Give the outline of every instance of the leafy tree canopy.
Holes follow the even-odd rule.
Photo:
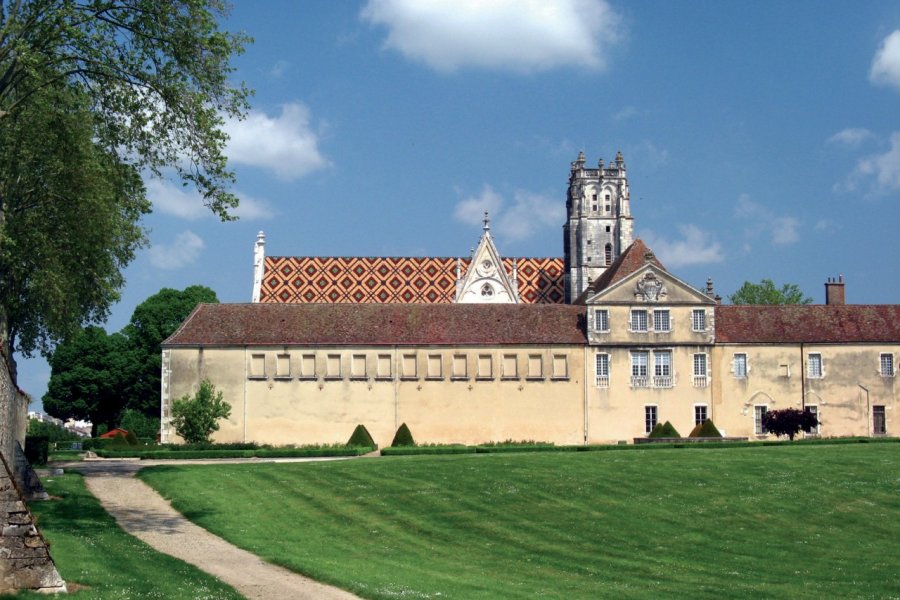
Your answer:
[[[203,443],[209,442],[211,434],[219,429],[219,419],[230,417],[231,409],[229,404],[224,401],[222,391],[216,391],[215,387],[207,378],[201,382],[199,389],[193,397],[186,395],[173,401],[172,408],[172,424],[177,434],[188,444]]]
[[[162,175],[167,168],[197,188],[208,207],[224,220],[238,200],[227,188],[233,180],[223,153],[226,137],[221,128],[225,118],[240,117],[247,111],[249,91],[242,84],[232,85],[230,60],[251,40],[244,35],[220,31],[219,23],[228,11],[223,0],[19,0],[0,4],[0,279],[0,344],[29,356],[37,350],[47,355],[57,343],[86,324],[103,322],[123,283],[121,271],[144,241],[139,218],[149,211],[140,174]]]
[[[762,422],[767,431],[780,437],[786,434],[792,442],[798,432],[803,431],[808,433],[818,425],[818,421],[816,416],[808,411],[801,410],[793,408],[785,408],[787,409],[768,411],[763,415]]]
[[[808,304],[812,303],[812,298],[805,295],[797,284],[784,284],[779,289],[771,279],[764,279],[758,284],[745,281],[741,288],[728,297],[731,303],[737,305],[774,305],[797,304]]]

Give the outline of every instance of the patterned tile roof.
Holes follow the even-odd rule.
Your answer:
[[[584,307],[564,305],[404,304],[295,304],[251,303],[247,304],[200,304],[175,333],[164,342],[164,346],[291,345],[471,345],[556,344],[585,344]]]
[[[900,343],[900,305],[798,305],[776,306],[745,306],[728,305],[715,307],[715,330],[717,343],[834,343],[857,342]]]
[[[366,303],[441,304],[452,303],[455,295],[457,259],[450,257],[276,257],[265,257],[260,299],[261,303]],[[516,262],[520,298],[524,304],[564,304],[564,271],[562,258],[504,258],[503,263],[508,273],[512,273],[513,263]],[[461,262],[462,273],[468,268],[469,260],[464,258]]]

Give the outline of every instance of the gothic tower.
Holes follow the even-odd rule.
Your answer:
[[[567,219],[564,229],[564,251],[566,302],[571,304],[590,283],[600,277],[609,265],[633,242],[633,221],[630,211],[630,197],[625,164],[621,152],[617,152],[615,159],[608,167],[604,167],[604,161],[600,159],[597,168],[585,168],[585,154],[580,152],[576,161],[572,162],[566,203]]]

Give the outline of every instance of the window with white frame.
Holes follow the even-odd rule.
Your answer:
[[[815,417],[817,422],[815,426],[810,429],[809,435],[819,435],[819,413],[817,405],[807,405],[804,410],[809,413],[814,417]]]
[[[694,422],[695,426],[701,424],[708,419],[708,406],[705,404],[695,404],[694,407]]]
[[[653,429],[656,425],[658,421],[658,407],[655,405],[645,405],[645,432],[649,434]]]
[[[767,434],[767,430],[765,426],[763,418],[767,411],[767,406],[763,405],[758,405],[754,407],[754,431],[756,435],[763,435]]]
[[[708,384],[708,364],[707,355],[704,353],[693,354],[693,383],[694,387],[705,388]]]
[[[609,315],[607,309],[596,309],[594,313],[594,330],[598,332],[609,332]]]
[[[636,332],[646,332],[648,329],[648,318],[647,311],[643,309],[635,309],[631,311],[630,318],[630,323],[631,331]]]
[[[603,353],[599,353],[595,355],[595,374],[597,387],[605,388],[609,388],[609,376],[610,358],[609,354]]]
[[[654,351],[653,355],[654,359],[654,364],[653,387],[662,388],[673,387],[672,366],[672,355],[671,351]]]
[[[823,378],[823,363],[821,354],[817,353],[809,353],[807,361],[807,365],[808,369],[807,374],[809,378]]]
[[[646,351],[631,351],[631,387],[649,387],[648,368],[648,358],[649,353]]]
[[[653,311],[654,332],[671,332],[671,326],[670,311],[667,309],[657,309]]]
[[[705,309],[694,309],[692,312],[692,330],[696,332],[706,331],[707,327],[706,318],[706,313]]]
[[[733,356],[733,377],[742,379],[747,377],[747,357],[746,353],[735,353]]]
[[[894,359],[893,354],[887,353],[882,353],[879,360],[880,368],[880,373],[882,377],[893,377],[895,373],[894,366]]]

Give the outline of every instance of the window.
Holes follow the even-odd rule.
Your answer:
[[[671,331],[670,312],[668,309],[658,309],[653,311],[654,327],[654,331],[659,332],[667,332]]]
[[[809,378],[823,378],[823,367],[821,354],[815,353],[809,354],[807,364],[808,368],[808,372],[807,374]]]
[[[886,421],[885,406],[881,405],[875,405],[872,407],[873,411],[873,432],[877,435],[883,435],[887,433],[886,426]]]
[[[733,357],[733,373],[735,378],[740,378],[742,379],[747,377],[747,355],[744,353],[736,353]]]
[[[654,405],[645,405],[645,432],[649,434],[653,429],[656,425],[658,421],[658,407]]]
[[[495,294],[493,288],[490,284],[486,283],[481,287],[481,297],[491,297]]]
[[[631,354],[631,364],[632,368],[631,375],[631,387],[649,387],[648,374],[648,352],[644,351],[633,351]]]
[[[552,379],[568,379],[567,356],[560,354],[555,354],[552,358]]]
[[[609,332],[609,319],[608,310],[604,309],[596,309],[594,313],[594,330],[600,332]]]
[[[763,421],[763,417],[767,411],[767,406],[762,405],[754,406],[754,430],[756,435],[765,435],[767,431]]]
[[[479,354],[477,361],[477,379],[489,380],[492,379],[492,358],[490,354]]]
[[[377,356],[376,373],[376,379],[390,379],[392,375],[391,362],[391,354],[380,354]]]
[[[427,358],[427,362],[426,379],[439,380],[442,378],[442,359],[440,354],[430,354]]]
[[[315,379],[316,375],[315,370],[315,354],[302,354],[300,362],[300,377],[303,379]]]
[[[817,423],[814,427],[809,430],[809,435],[819,435],[818,405],[807,405],[804,410],[817,418]]]
[[[325,379],[341,379],[341,358],[339,354],[329,354],[326,358],[326,368]]]
[[[654,368],[653,387],[666,388],[673,386],[672,367],[672,353],[669,351],[654,351]]]
[[[290,354],[278,354],[276,357],[276,371],[275,378],[289,379],[291,375],[290,370]]]
[[[708,419],[708,406],[704,404],[699,404],[694,406],[694,421],[695,425],[701,424]]]
[[[401,379],[410,379],[412,380],[417,379],[417,363],[416,356],[413,352],[408,354],[403,354],[401,358]]]
[[[541,379],[543,376],[543,363],[541,355],[533,354],[528,356],[527,375],[527,379]]]
[[[518,379],[517,364],[517,355],[513,354],[507,354],[503,356],[502,371],[502,379],[511,379],[513,380]]]
[[[453,356],[452,367],[452,372],[451,379],[458,379],[462,380],[467,379],[467,362],[466,355],[462,354],[456,354]]]
[[[250,378],[260,378],[264,379],[266,377],[265,368],[265,354],[252,354],[250,358],[250,372],[249,374]]]
[[[706,311],[703,309],[694,309],[692,312],[692,330],[696,332],[706,331]]]
[[[609,388],[609,373],[610,359],[609,354],[597,354],[595,357],[595,369],[596,383],[597,387],[605,388]]]
[[[606,244],[605,249],[605,264],[607,265],[611,265],[612,261],[612,245],[610,244]]]
[[[351,368],[350,375],[351,379],[365,379],[367,375],[366,372],[366,358],[365,354],[355,354],[351,356]]]
[[[648,327],[647,316],[647,310],[631,310],[631,331],[638,332],[646,332]]]
[[[880,356],[880,373],[882,377],[893,377],[895,372],[894,369],[894,365],[893,354],[886,353],[882,353]]]
[[[703,388],[707,387],[708,383],[707,354],[694,354],[693,359],[693,383],[694,387]]]

